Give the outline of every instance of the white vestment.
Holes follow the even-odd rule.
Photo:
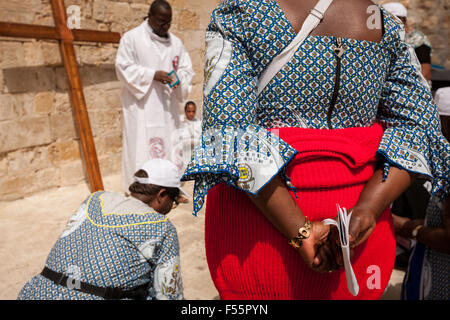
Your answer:
[[[179,106],[188,96],[190,92],[192,79],[194,75],[191,60],[180,39],[170,33],[167,39],[154,34],[146,19],[141,25],[125,33],[121,39],[116,59],[116,73],[118,78],[124,86],[122,93],[123,119],[123,145],[122,168],[122,180],[124,189],[128,191],[128,187],[133,181],[133,176],[137,169],[147,161],[154,158],[164,158],[173,161],[181,171],[183,167],[182,147],[173,135],[180,127],[179,112]],[[173,89],[167,84],[152,80],[157,70],[168,72],[175,70],[181,83],[178,88]]]

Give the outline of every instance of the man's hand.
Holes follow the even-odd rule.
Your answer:
[[[164,84],[167,84],[171,83],[172,80],[171,77],[169,77],[168,73],[164,71],[156,71],[154,75],[154,80],[158,81]]]

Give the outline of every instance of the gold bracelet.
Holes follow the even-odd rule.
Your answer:
[[[311,222],[306,216],[306,220],[305,224],[298,230],[298,235],[292,238],[288,243],[296,249],[300,248],[302,245],[302,241],[305,239],[309,238],[310,234]]]

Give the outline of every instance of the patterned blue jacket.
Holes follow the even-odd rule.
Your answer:
[[[183,299],[183,294],[179,256],[179,247],[176,229],[168,219],[137,199],[109,192],[102,191],[91,194],[80,206],[75,214],[70,218],[66,228],[52,249],[45,264],[49,269],[69,276],[67,286],[58,285],[41,275],[37,275],[26,284],[19,294],[18,299],[29,300],[35,299],[42,300],[50,299],[75,300],[94,300],[103,298],[73,290],[79,281],[100,287],[120,287],[126,290],[148,283],[146,299]]]

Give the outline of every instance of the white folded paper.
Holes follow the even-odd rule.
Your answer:
[[[337,204],[338,219],[337,223],[334,219],[327,219],[323,220],[324,224],[329,225],[335,225],[338,229],[341,244],[342,252],[347,284],[348,290],[355,296],[359,293],[359,286],[352,267],[350,260],[349,235],[349,225],[351,217],[352,212],[348,213],[345,208],[342,208]]]

